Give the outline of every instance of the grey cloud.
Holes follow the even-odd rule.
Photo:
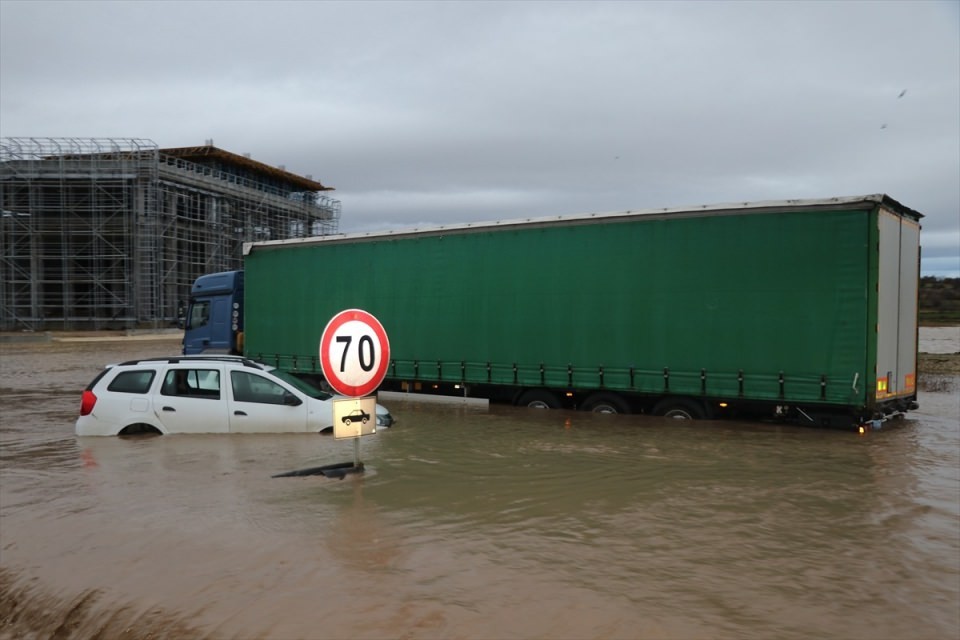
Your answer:
[[[924,220],[925,268],[960,271],[960,118],[960,40],[956,2],[764,3],[550,2],[485,3],[331,2],[53,3],[3,2],[0,24],[0,131],[2,135],[147,137],[164,146],[199,144],[212,137],[218,146],[321,179],[343,203],[342,230],[366,229],[723,202],[885,192],[929,216]]]

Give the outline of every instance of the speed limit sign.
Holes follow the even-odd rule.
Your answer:
[[[336,392],[348,397],[361,397],[371,394],[385,378],[390,356],[390,348],[386,333],[380,322],[368,312],[358,309],[348,309],[338,313],[329,322],[323,332],[320,343],[319,352],[323,373],[327,381]]]

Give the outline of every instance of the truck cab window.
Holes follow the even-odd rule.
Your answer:
[[[210,314],[210,301],[202,301],[194,303],[190,306],[190,311],[187,326],[188,329],[194,329],[202,327],[208,323]]]

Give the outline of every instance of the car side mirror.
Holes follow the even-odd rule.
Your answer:
[[[283,396],[283,404],[289,406],[298,406],[302,404],[302,400],[301,400],[292,393],[288,391],[286,391]]]

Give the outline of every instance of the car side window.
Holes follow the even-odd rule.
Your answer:
[[[161,395],[216,399],[220,399],[220,371],[208,369],[171,369],[166,373],[161,390]]]
[[[230,375],[234,401],[273,404],[284,404],[284,395],[288,390],[273,381],[258,375],[243,371],[232,371]]]
[[[148,391],[154,379],[156,370],[134,370],[120,372],[107,386],[108,391],[124,393],[135,393],[142,394]]]

